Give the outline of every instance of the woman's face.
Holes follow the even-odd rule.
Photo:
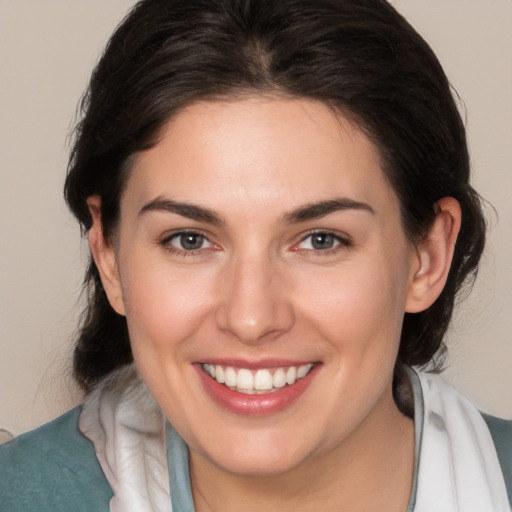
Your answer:
[[[399,202],[381,170],[376,149],[358,128],[317,101],[256,98],[240,100],[196,103],[181,111],[167,125],[157,146],[139,155],[122,199],[117,258],[121,294],[113,307],[126,316],[136,365],[149,389],[191,449],[191,457],[239,474],[268,475],[287,471],[346,446],[351,438],[396,411],[391,392],[392,375],[412,276],[418,270],[416,252],[406,240],[400,222]]]

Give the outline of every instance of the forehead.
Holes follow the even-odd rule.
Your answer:
[[[371,202],[378,208],[388,208],[390,201],[396,203],[396,198],[383,173],[377,149],[356,125],[321,102],[303,99],[286,99],[254,97],[241,100],[198,102],[184,108],[165,125],[156,146],[137,155],[125,194],[130,201],[140,205],[159,196],[167,196],[177,200],[184,200],[223,210],[232,207],[240,212],[246,209],[280,207],[293,209],[296,205],[343,196],[358,201]]]

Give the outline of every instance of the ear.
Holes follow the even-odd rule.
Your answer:
[[[87,198],[87,203],[92,219],[92,227],[89,229],[88,236],[89,247],[96,265],[99,271],[102,283],[110,303],[114,310],[119,314],[124,315],[125,313],[122,289],[118,270],[117,259],[114,247],[104,238],[101,215],[101,199],[99,195],[94,195]]]
[[[436,217],[427,235],[417,246],[415,266],[413,265],[412,274],[406,298],[405,311],[411,313],[423,311],[430,307],[441,293],[446,283],[454,252],[455,244],[461,223],[461,209],[457,200],[449,196],[438,201],[435,206],[436,210]]]

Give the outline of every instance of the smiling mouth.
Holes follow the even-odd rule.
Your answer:
[[[313,363],[304,364],[299,366],[290,366],[274,368],[253,370],[241,368],[203,363],[201,366],[204,372],[218,383],[222,384],[232,390],[247,394],[266,394],[275,392],[287,386],[290,386],[307,375],[313,367]]]

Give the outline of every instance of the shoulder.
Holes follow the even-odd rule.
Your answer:
[[[0,447],[0,509],[15,512],[39,510],[39,512],[80,511],[86,512],[108,510],[112,492],[97,460],[93,446],[78,430],[78,420],[81,408],[75,408],[53,421],[35,430],[19,436],[14,440]]]
[[[503,473],[506,485],[510,503],[512,504],[512,420],[505,420],[486,414],[481,414],[486,422],[492,436],[495,445],[499,460]]]

